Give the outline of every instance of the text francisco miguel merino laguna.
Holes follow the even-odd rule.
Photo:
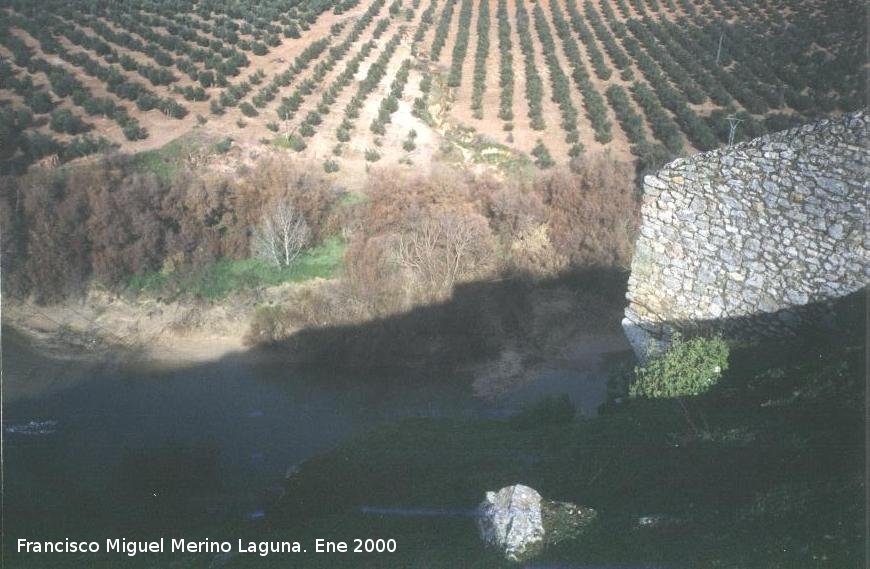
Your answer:
[[[17,553],[114,553],[125,554],[131,557],[141,554],[156,553],[251,553],[264,557],[274,553],[307,553],[300,542],[292,541],[264,541],[260,542],[237,540],[234,549],[232,541],[220,541],[208,539],[197,541],[161,538],[153,541],[136,541],[123,538],[105,539],[104,546],[98,541],[78,541],[67,539],[59,541],[32,541],[25,539],[17,539]],[[347,553],[354,552],[354,547],[346,542],[315,539],[313,553]]]

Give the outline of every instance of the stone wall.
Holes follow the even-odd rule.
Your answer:
[[[787,130],[737,145],[676,160],[644,180],[642,224],[631,268],[623,328],[640,358],[661,347],[675,330],[702,326],[717,329],[728,337],[745,339],[789,333],[808,318],[816,318],[827,302],[862,288],[867,283],[869,242],[865,228],[868,193],[868,130],[870,118],[859,112]]]

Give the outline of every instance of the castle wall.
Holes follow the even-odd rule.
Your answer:
[[[632,263],[623,326],[637,354],[642,357],[661,346],[676,329],[703,324],[715,328],[727,337],[747,339],[755,337],[787,334],[808,318],[819,316],[814,309],[830,300],[858,290],[867,283],[869,241],[866,230],[868,190],[868,117],[859,112],[784,131],[730,147],[676,160],[644,180],[642,224]]]

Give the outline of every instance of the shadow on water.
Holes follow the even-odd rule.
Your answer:
[[[520,279],[461,285],[449,301],[356,326],[327,327],[302,331],[284,343],[177,369],[156,369],[148,364],[54,359],[39,353],[14,331],[3,329],[5,504],[5,540],[28,534],[45,537],[105,537],[106,532],[146,535],[219,525],[231,520],[255,520],[284,491],[281,482],[301,462],[379,424],[410,417],[481,417],[500,413],[499,407],[476,400],[469,386],[474,363],[497,356],[505,347],[531,343],[535,349],[604,331],[617,333],[626,276],[599,270],[536,282]],[[597,387],[573,391],[592,411],[603,398],[603,377],[586,377],[586,367],[600,365],[599,355],[587,354],[555,367],[545,389],[506,399],[502,406],[518,405],[563,386],[563,393],[579,382]],[[55,432],[31,437],[8,429],[32,421],[57,421]],[[588,313],[573,314],[574,307],[585,307]]]
[[[355,324],[326,326],[304,329],[271,346],[294,364],[310,365],[319,370],[371,372],[381,376],[398,374],[406,379],[408,370],[414,370],[416,380],[450,381],[450,373],[499,354],[506,346],[524,346],[544,348],[579,335],[593,336],[621,331],[620,323],[628,274],[614,269],[585,269],[567,272],[554,278],[534,280],[523,276],[492,281],[463,283],[456,286],[451,297],[445,301],[417,307],[403,313]],[[347,374],[338,374],[335,378],[347,378]]]

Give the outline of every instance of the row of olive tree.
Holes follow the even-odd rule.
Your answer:
[[[562,116],[562,127],[566,134],[566,142],[573,145],[570,151],[572,157],[579,156],[582,150],[579,144],[579,134],[577,128],[578,113],[571,100],[571,85],[560,64],[556,52],[557,48],[542,8],[539,3],[534,6],[535,25],[542,45],[545,59],[548,67],[552,89],[552,98],[559,106]]]
[[[554,24],[569,63],[572,67],[572,78],[579,89],[583,98],[586,114],[595,132],[595,138],[599,143],[608,143],[612,138],[610,121],[607,115],[607,107],[603,98],[592,82],[576,41],[558,3],[552,1],[550,5]]]
[[[499,108],[499,118],[506,121],[513,121],[513,104],[514,82],[512,49],[511,30],[506,0],[499,0],[497,12],[498,22],[498,32],[500,57],[499,68],[500,101]]]
[[[489,37],[490,21],[489,2],[481,2],[478,15],[476,31],[477,35],[477,44],[475,54],[475,59],[472,96],[471,107],[475,118],[483,119],[483,97],[486,87],[487,65],[487,60],[489,49]]]

